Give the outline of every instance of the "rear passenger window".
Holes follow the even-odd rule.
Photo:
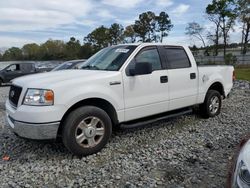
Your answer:
[[[189,59],[184,49],[180,48],[165,48],[165,51],[168,62],[168,68],[171,69],[186,68],[191,67]]]

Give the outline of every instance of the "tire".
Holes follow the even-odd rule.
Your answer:
[[[1,87],[3,82],[1,78],[0,80],[0,85]]]
[[[112,123],[110,118],[107,113],[103,110],[97,107],[93,106],[85,106],[76,109],[69,114],[63,124],[62,135],[62,140],[65,146],[69,151],[78,156],[85,156],[93,154],[99,152],[107,143],[112,133]]]
[[[200,105],[200,110],[201,116],[205,118],[214,117],[220,114],[222,102],[221,95],[218,91],[214,90],[209,90],[206,95],[204,103]]]

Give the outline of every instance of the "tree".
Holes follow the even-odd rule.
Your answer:
[[[55,40],[49,39],[49,40],[42,44],[39,49],[39,59],[44,60],[54,60],[65,59],[65,43],[63,41],[59,40]]]
[[[7,49],[3,55],[3,60],[8,60],[6,61],[15,60],[21,60],[23,59],[22,50],[20,48],[16,47],[12,47],[8,49],[8,51]]]
[[[30,43],[32,44],[25,44],[22,48],[23,55],[25,60],[37,60],[38,58],[39,50],[40,46],[35,43]]]
[[[83,59],[87,59],[92,56],[95,52],[93,47],[91,43],[86,43],[82,45],[80,49],[79,58]]]
[[[116,45],[122,42],[123,40],[123,33],[124,29],[122,25],[115,23],[114,23],[110,26],[109,31],[109,35],[111,43],[111,45]]]
[[[204,28],[197,23],[195,22],[191,22],[190,24],[189,22],[186,28],[186,33],[184,34],[191,36],[189,37],[194,37],[201,41],[202,42],[204,47],[206,47],[206,46],[202,33],[203,35],[204,29]]]
[[[108,46],[111,42],[109,35],[109,29],[103,26],[100,26],[87,35],[88,36],[84,38],[84,41],[87,43],[89,43],[94,46],[94,51],[98,51],[103,48]]]
[[[249,0],[238,0],[237,3],[237,9],[240,22],[242,22],[242,42],[241,40],[242,46],[242,54],[246,54],[249,41],[250,41],[250,36],[249,38],[250,32],[250,11]]]
[[[215,33],[214,35],[212,32],[208,31],[206,38],[212,43],[211,48],[213,51],[213,55],[216,56],[218,55],[218,50],[220,46],[219,44],[219,40],[221,37],[221,33],[218,26],[218,28],[217,28],[216,26]]]
[[[126,27],[124,33],[124,38],[125,42],[129,42],[132,43],[136,42],[136,34],[134,30],[134,25],[130,25]]]
[[[69,41],[66,44],[65,49],[65,53],[64,51],[66,58],[71,60],[73,59],[77,59],[79,55],[81,47],[80,41],[75,39],[74,37],[71,37]]]
[[[208,5],[206,9],[206,13],[208,14],[210,20],[216,24],[216,44],[218,47],[219,35],[220,30],[222,32],[224,47],[223,45],[224,51],[224,57],[226,54],[226,49],[228,41],[229,35],[228,36],[229,31],[233,28],[235,22],[236,16],[235,10],[233,8],[234,3],[233,0],[213,0],[211,4]]]
[[[138,37],[142,39],[140,40],[143,42],[149,42],[156,41],[157,38],[155,37],[158,36],[154,33],[156,33],[156,17],[154,13],[150,11],[146,12],[145,12],[139,15],[139,20],[136,20],[133,28]]]
[[[162,42],[164,37],[168,36],[168,32],[173,28],[173,24],[172,26],[171,21],[167,13],[166,12],[162,12],[158,15],[160,16],[156,16],[157,26],[157,32],[160,32],[160,42]]]

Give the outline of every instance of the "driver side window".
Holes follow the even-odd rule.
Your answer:
[[[11,72],[18,71],[20,70],[20,66],[16,64],[12,65],[6,70]]]
[[[142,50],[137,54],[137,56],[135,58],[135,62],[146,62],[152,64],[152,68],[153,72],[155,70],[161,70],[162,68],[160,59],[158,51],[156,48],[146,48]]]

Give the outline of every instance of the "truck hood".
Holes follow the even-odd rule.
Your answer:
[[[85,82],[94,81],[98,79],[103,79],[108,77],[112,77],[120,73],[116,71],[110,71],[90,70],[63,70],[61,71],[49,72],[45,73],[41,73],[20,77],[21,78],[14,79],[12,83],[16,85],[28,88],[53,88],[54,85],[59,85],[63,84],[66,88],[67,85],[71,85],[73,83],[80,82],[78,81]]]

